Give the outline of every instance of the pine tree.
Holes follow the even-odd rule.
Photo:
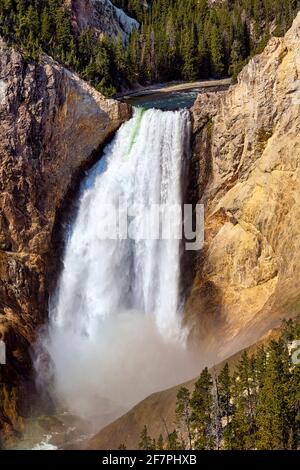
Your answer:
[[[145,84],[176,79],[193,80],[200,78],[220,77],[227,73],[235,78],[248,58],[262,50],[271,35],[283,34],[287,30],[300,7],[300,0],[232,0],[225,2],[209,2],[205,0],[152,0],[147,6],[140,0],[115,0],[115,4],[119,5],[140,22],[140,30],[134,29],[125,46],[119,38],[112,40],[105,39],[111,44],[105,46],[109,64],[109,74],[91,64],[99,59],[97,50],[98,32],[88,28],[80,32],[73,28],[69,3],[62,0],[0,0],[0,34],[11,44],[16,44],[24,53],[27,60],[38,60],[41,49],[62,63],[74,69],[84,78],[90,77],[91,83],[104,93],[112,96],[117,89],[138,84]]]
[[[254,358],[249,358],[246,352],[243,354],[233,378],[232,394],[233,412],[229,425],[226,427],[226,431],[224,436],[226,449],[250,450],[255,448],[256,421],[255,419],[256,399],[255,368],[255,363]]]
[[[255,358],[255,371],[256,379],[255,377],[256,384],[256,388],[258,395],[262,389],[264,385],[266,371],[267,355],[264,347],[263,346],[259,348]]]
[[[181,387],[177,393],[176,416],[176,421],[177,429],[182,437],[181,438],[183,445],[184,449],[192,449],[192,440],[191,419],[190,396],[189,390],[185,387]]]
[[[130,36],[127,51],[127,63],[128,77],[129,81],[134,83],[138,81],[139,77],[139,71],[140,51],[140,47],[138,35],[137,31],[134,29]],[[144,67],[144,62],[142,64]]]
[[[22,0],[17,0],[16,9],[16,19],[15,32],[17,40],[21,43],[22,43],[24,38],[26,34],[27,24],[25,12],[25,8],[24,1]]]
[[[191,400],[192,413],[191,418],[192,428],[195,444],[194,443],[195,449],[200,450],[210,449],[213,448],[213,443],[211,434],[212,418],[212,378],[206,367],[201,374],[195,385]]]
[[[220,410],[222,415],[225,419],[225,423],[228,427],[230,421],[231,413],[232,415],[231,394],[231,379],[230,375],[229,366],[227,362],[219,374],[218,380],[219,400],[220,406]]]
[[[95,47],[96,40],[93,33],[91,29],[88,28],[80,33],[78,40],[78,48],[79,62],[81,69],[85,69],[90,63],[94,57]]]
[[[217,25],[213,25],[211,32],[210,48],[211,60],[211,64],[212,72],[213,76],[218,77],[222,76],[222,75],[224,71],[224,61],[223,63],[224,58],[223,54],[221,37]]]
[[[167,450],[182,450],[182,444],[179,439],[178,436],[177,430],[174,430],[173,432],[168,435],[167,446]]]
[[[220,394],[218,378],[217,379],[216,374],[213,379],[212,396],[212,416],[211,433],[213,444],[213,448],[216,450],[220,450],[222,441],[223,434],[222,423],[222,414],[220,400]]]
[[[160,434],[158,440],[157,439],[157,444],[156,449],[159,450],[164,450],[164,440],[162,434]]]
[[[209,76],[210,74],[210,65],[209,50],[205,33],[204,28],[201,24],[201,28],[199,32],[198,49],[198,64],[199,74],[201,78],[205,78]]]
[[[229,73],[233,78],[234,79],[236,79],[243,66],[243,62],[241,50],[241,45],[238,39],[235,39],[232,45],[230,56],[230,60]]]
[[[153,442],[151,437],[149,436],[147,426],[144,426],[144,427],[140,435],[140,438],[139,449],[144,450],[152,450],[153,448]]]
[[[289,437],[287,435],[288,427],[287,412],[288,414],[287,397],[287,387],[289,379],[289,365],[288,354],[282,340],[278,342],[273,341],[268,349],[264,384],[258,398],[257,411],[257,416],[256,418],[258,427],[257,436],[257,449],[278,450],[287,448]]]
[[[29,29],[27,30],[31,32],[34,42],[38,39],[39,33],[39,17],[38,13],[37,2],[34,2],[34,5],[30,4],[26,12],[27,28]]]
[[[213,449],[248,450],[252,449],[271,450],[295,450],[299,448],[300,442],[300,365],[292,361],[293,353],[290,342],[300,338],[300,323],[289,321],[284,323],[282,339],[270,343],[267,348],[263,347],[258,348],[255,356],[250,356],[244,351],[235,369],[232,377],[227,363],[214,380],[206,367],[196,383],[191,397],[188,389],[184,387],[180,388],[177,395],[176,418],[177,428],[169,435],[165,445],[161,435],[156,443],[149,437],[146,429],[142,440],[154,448],[162,450],[162,448],[175,450],[186,449],[188,440],[192,449]],[[191,439],[187,439],[190,425]]]
[[[195,46],[195,37],[194,30],[193,27],[191,31],[187,30],[187,31],[183,36],[183,44],[182,49],[183,61],[182,74],[184,79],[187,80],[192,81],[196,79],[198,74],[197,67],[197,56]]]
[[[41,21],[41,40],[43,44],[48,46],[51,39],[52,34],[51,33],[51,27],[50,20],[49,11],[47,7],[45,7],[42,12]]]
[[[124,45],[121,36],[118,36],[117,40],[111,45],[114,49],[114,56],[115,66],[118,72],[121,76],[121,77],[125,77],[126,75],[126,55]]]

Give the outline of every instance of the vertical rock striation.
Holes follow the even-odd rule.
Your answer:
[[[80,31],[90,28],[99,36],[107,35],[109,37],[114,39],[120,36],[126,43],[131,33],[134,29],[139,30],[139,23],[134,19],[128,16],[122,9],[118,8],[109,0],[65,0],[65,3],[70,6],[73,17],[73,22],[77,29]]]
[[[48,296],[51,283],[57,269],[56,254],[57,247],[53,241],[57,218],[65,197],[84,168],[91,164],[101,146],[130,115],[131,111],[128,105],[106,99],[87,84],[48,57],[44,57],[39,65],[28,65],[19,53],[0,41],[0,184],[1,188],[0,199],[0,337],[7,345],[7,365],[0,367],[0,430],[7,431],[20,428],[21,403],[32,382],[32,371],[30,353],[30,345],[34,339],[35,330],[46,318]]]
[[[197,273],[187,307],[186,314],[194,339],[200,340],[210,348],[216,348],[221,357],[252,343],[282,319],[298,314],[300,310],[300,266],[299,262],[300,242],[300,60],[300,13],[284,38],[272,38],[262,54],[254,57],[239,75],[237,84],[224,93],[199,95],[192,111],[194,126],[194,157],[199,165],[199,200],[206,206],[206,241],[204,250],[199,255]]]

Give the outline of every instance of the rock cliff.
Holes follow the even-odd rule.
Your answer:
[[[123,10],[114,6],[110,0],[66,0],[66,4],[70,5],[73,17],[73,22],[79,31],[91,28],[100,36],[104,34],[112,38],[122,37],[124,41],[127,41],[133,29],[139,29],[139,23],[134,19],[125,14]]]
[[[125,120],[130,117],[131,111],[128,105],[106,99],[84,82],[48,57],[44,57],[39,65],[27,64],[19,53],[0,42],[0,184],[1,188],[0,199],[0,339],[6,343],[7,353],[7,365],[0,367],[0,431],[19,430],[21,423],[19,416],[25,411],[19,405],[24,403],[23,396],[32,385],[32,372],[30,350],[36,329],[46,318],[48,295],[57,270],[56,243],[54,242],[58,216],[64,200],[82,171],[91,164],[103,144]]]
[[[293,25],[284,38],[272,38],[262,54],[253,58],[238,77],[238,83],[230,88],[228,92],[200,95],[192,109],[194,128],[193,159],[198,163],[199,181],[199,201],[205,205],[205,247],[198,258],[197,275],[187,304],[186,315],[194,339],[217,351],[221,358],[254,342],[282,319],[300,313],[300,268],[297,255],[300,250],[300,135],[300,13]]]

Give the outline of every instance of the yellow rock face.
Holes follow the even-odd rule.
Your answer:
[[[282,319],[298,314],[300,310],[300,268],[299,264],[300,244],[300,51],[300,14],[284,38],[272,38],[262,54],[253,58],[240,74],[237,84],[224,93],[200,95],[192,110],[194,121],[194,157],[200,160],[199,176],[200,190],[199,200],[206,206],[206,243],[200,258],[192,292],[188,301],[186,316],[191,328],[191,336],[204,347],[215,349],[221,358],[254,342]]]

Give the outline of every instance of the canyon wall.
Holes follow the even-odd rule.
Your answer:
[[[44,57],[38,65],[27,64],[19,53],[0,41],[0,184],[1,188],[0,199],[0,339],[5,342],[7,351],[7,364],[0,367],[0,431],[4,432],[21,429],[22,421],[19,416],[26,412],[27,403],[24,399],[32,385],[32,364],[30,346],[34,340],[36,328],[46,320],[49,290],[56,276],[58,264],[56,237],[58,216],[68,193],[72,190],[81,172],[93,162],[101,147],[114,132],[132,114],[129,105],[106,99],[87,84],[48,57]]]
[[[282,319],[300,315],[300,270],[298,257],[300,250],[300,22],[300,13],[285,38],[272,38],[263,53],[253,58],[238,77],[238,83],[225,92],[200,94],[192,110],[193,126],[193,145],[192,166],[198,175],[199,202],[205,205],[205,247],[198,255],[195,279],[186,306],[186,323],[190,330],[190,336],[199,351],[199,372],[204,365],[212,366],[253,343],[248,350],[251,355],[259,345],[277,335],[275,328]],[[174,428],[177,387],[151,395],[123,416],[103,429],[84,446],[90,449],[117,449],[122,442],[129,448],[138,448],[141,430],[146,424],[151,437],[157,437]],[[240,354],[238,353],[228,360],[233,366]],[[193,380],[185,384],[190,390],[194,384]]]
[[[298,257],[300,249],[300,136],[300,13],[284,38],[272,38],[262,54],[253,58],[238,77],[238,83],[226,92],[216,94],[210,93],[199,96],[192,110],[194,128],[193,159],[198,163],[199,181],[199,202],[205,204],[205,247],[198,257],[197,274],[187,305],[186,314],[193,339],[216,351],[221,359],[225,356],[254,342],[272,327],[277,326],[281,319],[297,315],[300,310],[300,269]]]
[[[121,9],[114,6],[110,0],[65,0],[66,5],[70,7],[72,14],[73,23],[76,28],[81,31],[91,28],[97,35],[101,36],[106,35],[114,39],[120,36],[125,43],[128,39],[133,29],[139,29],[139,23],[134,19],[130,17]]]

